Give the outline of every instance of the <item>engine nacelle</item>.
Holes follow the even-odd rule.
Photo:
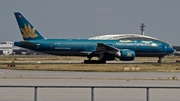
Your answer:
[[[127,49],[123,49],[125,50],[121,50],[121,53],[119,59],[123,61],[129,61],[134,60],[135,56],[135,52],[131,50]]]
[[[115,54],[116,55],[107,53],[103,54],[101,54],[97,57],[101,60],[101,59],[104,60],[110,60],[108,61],[112,60],[115,60],[115,56],[116,57],[123,61],[129,61],[134,60],[135,56],[135,52],[131,50],[127,49],[124,49],[119,51]]]

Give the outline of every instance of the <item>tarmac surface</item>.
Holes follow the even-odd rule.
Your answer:
[[[151,72],[72,72],[50,71],[34,71],[18,70],[14,70],[0,69],[0,85],[9,85],[32,86],[87,86],[157,86],[180,87],[180,73],[162,72],[155,72],[157,73]],[[39,88],[37,96],[38,101],[91,101],[91,90],[87,88]],[[101,89],[95,88],[94,93],[95,101],[146,101],[146,89],[140,89],[122,88],[124,89],[106,88]],[[34,88],[0,88],[0,101],[34,101]],[[150,89],[150,101],[180,101],[180,89]],[[178,80],[171,80],[175,75]]]
[[[39,64],[43,63],[44,64],[82,64],[83,63],[83,59],[82,61],[80,60],[68,60],[70,61],[64,60],[56,60],[52,61],[0,61],[1,64],[6,63],[13,63],[11,62],[18,64],[32,64],[30,63],[37,64],[35,63]],[[121,63],[126,64],[133,63],[131,64],[138,63],[136,64],[143,63],[157,63],[157,61],[152,60],[150,61],[142,61],[144,62],[140,61],[106,61],[107,64],[123,64]],[[167,62],[175,63],[175,61],[169,61]]]

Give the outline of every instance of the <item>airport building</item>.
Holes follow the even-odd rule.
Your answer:
[[[175,51],[174,50],[174,55],[180,56],[180,46],[173,46],[173,47]]]
[[[13,42],[7,41],[5,42],[1,42],[0,45],[0,54],[6,55],[10,55],[13,54]]]
[[[8,41],[4,41],[6,42],[0,42],[0,55],[37,55],[42,54],[42,53],[30,50],[27,49],[14,46],[14,42]]]
[[[180,51],[180,46],[173,46],[173,47],[176,51]]]

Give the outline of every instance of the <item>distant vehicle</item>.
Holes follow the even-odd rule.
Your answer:
[[[170,54],[174,52],[174,50],[171,45],[167,43],[154,38],[141,38],[116,40],[114,39],[110,40],[92,39],[47,39],[42,36],[32,25],[20,12],[14,12],[15,16],[20,29],[20,31],[24,40],[25,41],[18,41],[14,43],[14,45],[32,50],[33,50],[50,54],[62,56],[85,56],[89,59],[83,61],[85,62],[83,63],[106,63],[106,61],[113,60],[116,58],[118,58],[123,61],[130,61],[134,60],[134,58],[139,56],[148,57],[159,57],[159,58],[158,62],[161,63],[161,59],[166,55]],[[92,60],[92,57],[98,57],[98,60]]]

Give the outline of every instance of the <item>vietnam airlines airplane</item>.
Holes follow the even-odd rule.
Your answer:
[[[174,50],[171,45],[158,39],[150,37],[140,37],[128,38],[128,37],[121,39],[111,39],[113,40],[107,39],[108,40],[102,39],[48,39],[43,37],[23,15],[19,12],[14,12],[21,33],[24,40],[25,41],[20,41],[14,42],[14,45],[17,46],[37,51],[55,55],[64,56],[85,56],[89,59],[83,61],[85,62],[83,63],[106,63],[106,61],[115,60],[113,59],[118,58],[122,61],[129,61],[134,60],[135,57],[159,57],[159,58],[158,62],[161,63],[162,58],[166,55],[168,55],[174,52]],[[98,57],[98,60],[92,60],[92,57]]]

